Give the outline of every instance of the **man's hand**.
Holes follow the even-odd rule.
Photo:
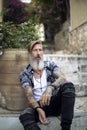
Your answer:
[[[47,120],[44,110],[40,108],[37,108],[37,110],[39,117],[40,122],[45,125],[47,125],[51,122],[48,120]]]
[[[50,104],[50,100],[52,95],[52,90],[55,89],[51,86],[48,86],[44,93],[43,93],[41,97],[40,102],[41,107],[46,106],[44,105],[49,105]]]

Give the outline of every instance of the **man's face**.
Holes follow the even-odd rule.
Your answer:
[[[40,60],[43,56],[43,49],[42,44],[36,44],[32,50],[31,53],[32,58],[38,60]]]
[[[32,50],[29,56],[30,62],[31,65],[34,70],[42,70],[44,68],[43,57],[43,49],[42,44],[36,44]]]

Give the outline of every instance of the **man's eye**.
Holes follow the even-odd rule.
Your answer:
[[[42,49],[38,50],[41,51],[42,51]]]

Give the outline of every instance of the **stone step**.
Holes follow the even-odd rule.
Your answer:
[[[5,117],[0,116],[0,130],[24,130],[23,127],[20,122],[18,117],[10,116],[12,117],[8,116],[7,117],[3,116]],[[77,113],[74,118],[72,123],[71,130],[86,130],[87,128],[87,113]],[[51,122],[49,125],[45,126],[39,123],[38,124],[41,129],[42,130],[61,130],[60,124],[60,120],[56,117],[50,117],[48,118]]]
[[[0,130],[24,130],[24,129],[18,118],[19,117],[0,117]],[[46,126],[39,123],[38,124],[41,129],[42,130],[60,130],[61,129],[60,126],[60,120],[59,122],[58,118],[54,117],[50,117],[52,118],[47,118],[52,122],[48,125],[46,125]]]
[[[87,96],[87,83],[80,83],[82,84],[78,83],[80,84],[73,84],[75,85],[76,95],[78,97],[82,97]]]
[[[76,97],[75,106],[75,113],[82,113],[87,112],[87,96],[85,97]]]
[[[87,126],[87,97],[76,97],[74,117],[72,125],[71,130],[86,130]],[[19,112],[17,111],[18,112],[12,111],[2,110],[2,109],[1,107],[0,112],[2,111],[2,113],[0,113],[0,130],[23,130],[23,128],[19,120],[20,110]],[[48,118],[51,122],[51,124],[47,126],[41,125],[43,124],[38,123],[41,128],[41,130],[61,130],[60,123],[60,119],[56,117],[50,117]]]

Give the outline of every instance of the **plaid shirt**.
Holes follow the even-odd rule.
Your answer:
[[[24,69],[24,71],[20,73],[20,82],[22,87],[32,86],[31,87],[33,88],[34,87],[33,78],[33,69],[30,64]],[[44,61],[44,69],[46,70],[47,76],[47,84],[48,86],[55,81],[55,78],[54,73],[57,73],[55,72],[60,71],[60,68],[53,62],[48,61]]]

